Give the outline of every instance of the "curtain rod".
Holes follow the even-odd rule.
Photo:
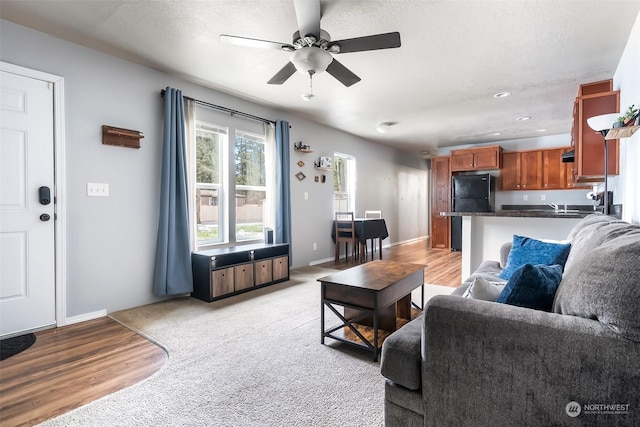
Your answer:
[[[193,101],[197,104],[228,113],[233,116],[235,115],[259,121],[270,124],[275,124],[275,121],[256,116],[228,108],[203,101],[192,98],[191,97],[183,96],[183,98]],[[164,97],[166,90],[162,89],[160,93],[162,98]]]

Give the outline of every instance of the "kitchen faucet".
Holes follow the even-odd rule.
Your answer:
[[[557,212],[560,212],[561,210],[558,204],[552,203],[547,203],[547,207],[548,206],[552,208]],[[567,212],[567,205],[565,202],[563,212]]]

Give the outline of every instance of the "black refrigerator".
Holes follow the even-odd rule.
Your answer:
[[[451,193],[451,204],[453,212],[490,212],[494,211],[495,197],[495,177],[489,174],[480,174],[478,175],[462,175],[452,176]],[[462,217],[458,216],[452,216],[451,221],[451,251],[459,251],[462,249]]]

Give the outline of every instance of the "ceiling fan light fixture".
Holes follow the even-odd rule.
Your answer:
[[[333,59],[330,53],[322,49],[311,47],[305,47],[295,51],[292,55],[290,61],[298,71],[306,75],[311,71],[316,74],[326,71],[327,68]]]

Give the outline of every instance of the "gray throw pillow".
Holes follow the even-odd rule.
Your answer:
[[[557,313],[598,320],[623,337],[640,343],[640,227],[636,226],[634,230],[628,230],[626,234],[612,239],[584,254],[580,259],[576,259],[572,268],[566,271],[555,296],[553,311]]]

